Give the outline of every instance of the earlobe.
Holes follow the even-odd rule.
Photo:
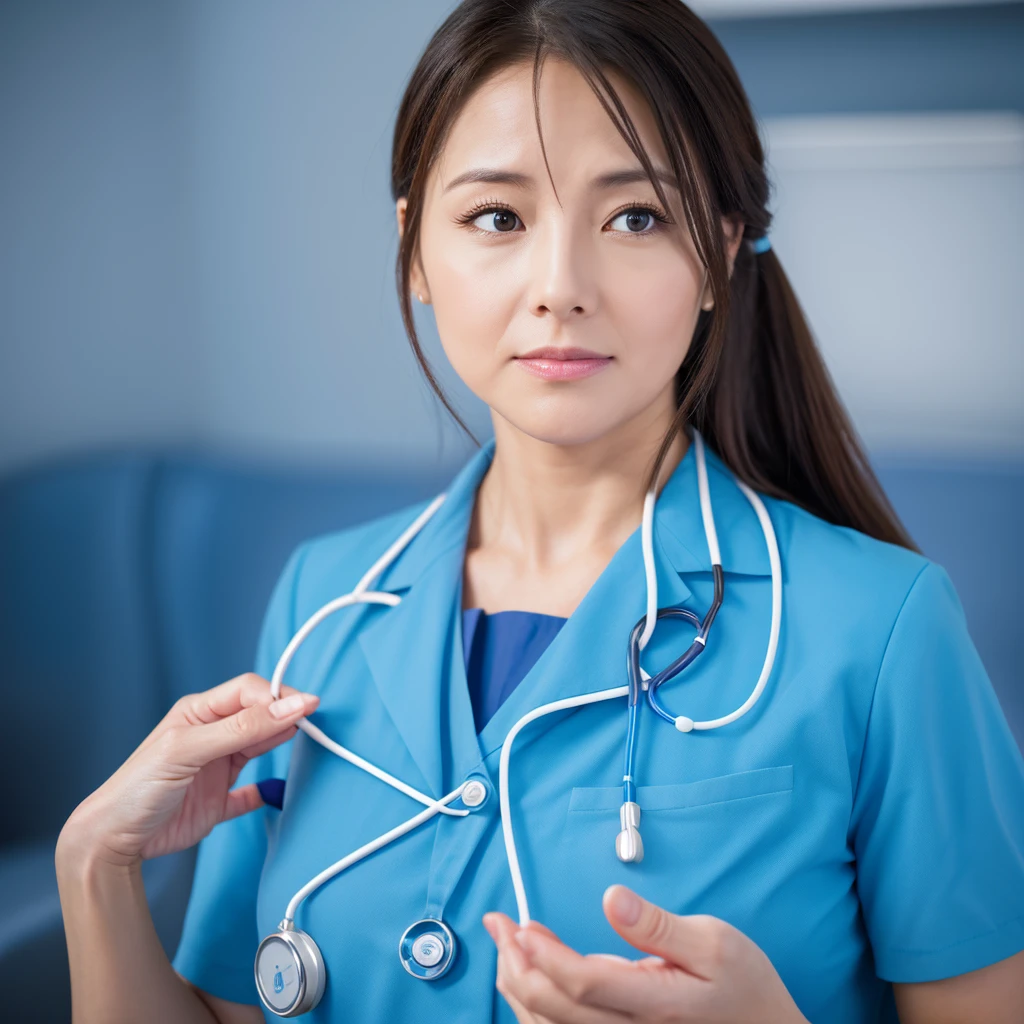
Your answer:
[[[707,312],[714,308],[714,297],[713,293],[708,286],[708,275],[705,270],[704,279],[704,287],[702,288],[700,306],[701,310]]]

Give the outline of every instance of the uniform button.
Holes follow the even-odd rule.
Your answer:
[[[469,808],[474,809],[478,808],[484,804],[488,797],[489,790],[487,785],[481,780],[473,778],[467,782],[461,794],[461,799],[464,805]]]

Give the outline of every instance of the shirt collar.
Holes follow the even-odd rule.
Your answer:
[[[393,590],[411,587],[436,560],[450,551],[453,546],[465,546],[477,490],[493,459],[496,441],[492,438],[470,457],[451,482],[442,505],[383,576],[379,585],[382,589]],[[663,487],[654,508],[654,531],[657,557],[665,557],[676,573],[711,572],[711,560],[700,507],[695,447],[692,439],[684,456]],[[704,447],[713,515],[724,571],[749,575],[770,575],[771,571],[763,534],[756,514],[726,465],[705,443]]]

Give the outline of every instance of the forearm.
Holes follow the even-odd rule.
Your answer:
[[[132,1024],[142,1020],[156,1024],[217,1024],[216,1018],[190,987],[175,973],[155,931],[145,894],[139,866],[124,866],[107,862],[63,833],[57,845],[56,864],[58,885],[67,940],[75,1024]]]

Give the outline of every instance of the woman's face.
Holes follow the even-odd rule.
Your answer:
[[[703,270],[686,226],[678,189],[665,177],[671,208],[663,209],[643,169],[580,74],[564,61],[547,60],[539,86],[541,125],[557,197],[547,174],[534,118],[531,64],[515,65],[483,84],[465,104],[428,181],[422,220],[418,264],[413,267],[412,291],[433,305],[441,343],[456,372],[474,393],[515,428],[539,440],[562,445],[585,443],[647,421],[663,430],[674,412],[673,381],[690,343],[702,301],[710,306],[710,289],[702,295]],[[610,74],[656,168],[668,175],[669,162],[649,107],[625,78]],[[404,227],[405,199],[398,200],[399,231]]]

